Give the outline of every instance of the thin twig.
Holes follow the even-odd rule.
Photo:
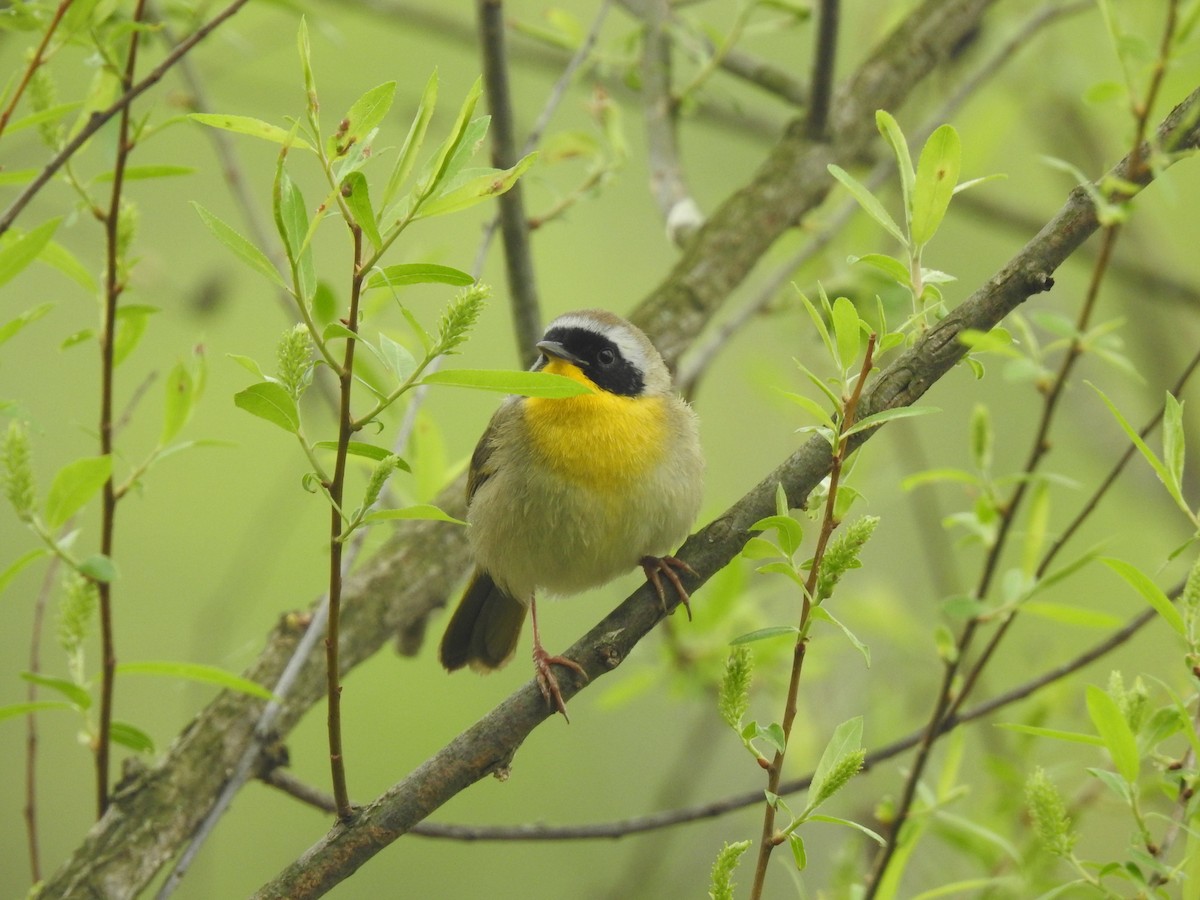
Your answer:
[[[815,39],[810,99],[806,123],[809,139],[822,140],[825,135],[833,91],[839,27],[840,0],[820,0],[817,14],[818,24]]]
[[[123,264],[120,229],[125,169],[132,146],[130,131],[130,106],[121,107],[110,200],[105,220],[106,263],[103,314],[100,338],[101,362],[101,403],[99,429],[101,455],[113,458],[114,412],[115,347],[119,298],[124,291]],[[98,730],[95,747],[97,817],[102,817],[108,808],[112,713],[115,686],[116,654],[111,581],[99,579],[98,584],[102,663]],[[100,552],[105,558],[112,559],[115,535],[117,496],[114,477],[111,473],[103,485]],[[136,68],[140,31],[136,26],[142,22],[146,0],[138,0],[132,15],[134,27],[129,39],[129,48],[121,83],[123,94],[131,91]]]
[[[703,222],[703,217],[687,186],[680,161],[676,137],[676,108],[671,89],[671,36],[668,28],[669,10],[667,0],[650,0],[647,10],[641,70],[647,150],[651,192],[665,222],[668,238],[681,247]]]
[[[518,353],[525,367],[532,365],[537,356],[536,343],[542,334],[542,319],[530,247],[528,222],[524,210],[522,185],[519,180],[511,189],[498,198],[498,214],[506,264],[505,271],[510,297],[510,308]],[[482,56],[484,85],[492,120],[490,129],[493,167],[507,170],[517,162],[516,143],[512,99],[508,79],[508,65],[505,43],[503,0],[477,0],[477,15]]]
[[[37,70],[43,63],[47,48],[64,15],[74,0],[62,0],[55,10],[38,46],[35,50],[14,91],[7,106],[0,113],[0,137],[4,131],[24,92]]]
[[[27,835],[27,842],[32,884],[41,881],[37,805],[37,750],[39,742],[36,713],[29,713],[26,717],[25,792],[25,804],[23,812]],[[45,612],[49,597],[61,565],[61,559],[54,555],[49,562],[33,606],[28,671],[36,675],[41,672],[41,645]],[[27,687],[27,701],[31,703],[37,700],[38,685],[31,681]]]
[[[104,109],[91,114],[86,124],[59,151],[9,206],[0,218],[0,235],[6,232],[24,209],[67,161],[72,158],[102,126],[127,107],[135,99],[155,84],[182,58],[196,45],[243,7],[249,0],[234,0],[227,7],[182,41],[156,67]]]

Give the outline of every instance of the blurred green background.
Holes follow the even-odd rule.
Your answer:
[[[242,215],[213,156],[212,134],[185,120],[139,145],[132,162],[195,166],[194,175],[128,184],[141,215],[129,301],[159,306],[144,340],[117,373],[121,406],[153,377],[119,443],[135,459],[156,439],[164,373],[200,343],[210,364],[206,394],[183,437],[230,442],[177,455],[152,471],[144,491],[121,506],[117,537],[117,648],[121,661],[176,659],[242,671],[282,613],[307,607],[325,583],[325,504],[301,489],[302,461],[287,437],[233,408],[232,395],[251,380],[226,354],[248,354],[269,365],[285,318],[269,287],[216,243],[188,203],[195,199],[244,232]],[[883,518],[860,571],[846,578],[832,608],[872,648],[872,668],[840,637],[821,631],[809,654],[789,774],[808,772],[836,723],[863,712],[869,749],[923,724],[940,671],[932,639],[943,598],[973,585],[980,553],[940,530],[940,518],[971,503],[961,488],[900,489],[901,479],[925,467],[968,466],[967,423],[975,403],[989,405],[996,431],[996,473],[1020,468],[1041,403],[1030,383],[1007,378],[998,359],[982,382],[956,369],[926,399],[942,413],[889,427],[869,444],[854,473],[865,511]],[[698,676],[671,668],[671,654],[656,634],[616,673],[571,702],[572,722],[549,721],[519,750],[508,782],[487,780],[438,811],[437,821],[471,823],[583,823],[625,818],[762,788],[761,774],[722,725]],[[1094,177],[1125,153],[1132,127],[1120,102],[1085,102],[1085,93],[1121,73],[1094,9],[1039,32],[952,120],[964,140],[964,178],[1005,173],[957,202],[925,261],[958,277],[945,291],[951,307],[988,279],[1063,202],[1072,182],[1041,159],[1060,156]],[[399,144],[431,69],[438,68],[442,98],[430,135],[439,137],[481,67],[467,3],[252,3],[189,57],[212,109],[282,124],[304,110],[295,42],[299,12],[307,16],[325,125],[367,88],[394,78],[400,85],[380,145]],[[713,857],[723,842],[758,837],[759,807],[722,818],[614,842],[462,843],[405,837],[332,893],[339,897],[702,897]],[[626,88],[638,24],[614,6],[601,33],[599,61],[572,84],[549,130],[599,133],[587,109],[601,82],[620,108],[630,156],[612,179],[533,237],[544,316],[591,305],[627,312],[668,274],[676,258],[649,193],[638,96]],[[1092,358],[1080,368],[1140,424],[1197,345],[1196,165],[1186,162],[1145,193],[1119,247],[1119,262],[1184,283],[1187,292],[1144,289],[1144,276],[1115,274],[1104,287],[1100,320],[1122,318],[1125,350],[1142,380]],[[791,359],[815,359],[820,344],[789,288],[715,359],[696,396],[709,468],[703,523],[721,512],[797,447],[805,417],[779,390],[810,391]],[[399,779],[531,676],[524,657],[491,678],[444,674],[428,644],[414,660],[384,651],[345,680],[346,755],[352,796],[365,802]],[[0,321],[47,300],[55,309],[0,350],[0,399],[15,400],[31,423],[42,492],[59,466],[96,451],[98,360],[92,343],[61,350],[65,337],[95,324],[95,299],[47,265],[34,265],[0,291]],[[330,820],[257,783],[240,794],[176,895],[187,900],[247,895],[318,838]],[[679,131],[686,176],[706,212],[749,178],[790,115],[783,103],[719,73]],[[1075,543],[1076,554],[1105,539],[1110,551],[1174,583],[1186,562],[1164,563],[1188,532],[1146,466],[1135,465]],[[38,717],[42,866],[51,873],[92,823],[92,762],[68,713]],[[693,630],[677,616],[668,629],[702,673],[712,674],[727,640],[757,625],[794,622],[796,596],[739,561],[695,599],[723,598],[729,614]],[[956,812],[1015,830],[1013,767],[1069,765],[1079,750],[1017,737],[982,723],[966,733],[968,793]],[[1067,520],[1126,443],[1094,394],[1077,380],[1057,426],[1049,468],[1078,483],[1052,490],[1052,529]],[[422,416],[415,478],[396,480],[409,497],[462,467],[497,400],[492,394],[435,391]],[[981,699],[1069,657],[1104,633],[1028,617],[1018,623],[981,687]],[[162,751],[215,692],[193,684],[128,675],[117,686],[117,716],[149,731]],[[23,896],[29,883],[22,821],[25,724],[0,722],[0,896]],[[32,616],[43,570],[31,567],[0,595],[0,706],[24,700]],[[387,258],[471,268],[490,206],[415,226]],[[1000,3],[956,70],[934,74],[896,116],[910,132],[1039,4]],[[878,289],[845,257],[894,247],[862,216],[793,280],[868,300]],[[861,871],[870,848],[831,826],[812,826],[805,888],[795,888],[782,852],[769,883],[769,896],[815,896],[841,866]],[[534,121],[567,55],[517,32],[509,34],[518,129]],[[499,246],[492,246],[483,273],[496,295],[460,362],[473,368],[516,365]],[[23,228],[66,214],[56,237],[99,276],[100,227],[59,183],[46,190],[18,221]],[[544,610],[546,645],[565,647],[638,584],[635,576]],[[1178,681],[1183,674],[1166,629],[1157,624],[1084,675],[1102,685],[1113,667]],[[848,2],[837,72],[848,74],[910,4]],[[779,14],[764,8],[740,46],[806,78],[810,27],[770,28]],[[1086,570],[1050,599],[1126,618],[1140,601],[1106,571]],[[328,780],[322,705],[287,739],[295,774],[324,789]],[[1055,727],[1080,727],[1083,687],[1073,681],[1000,715],[1006,721],[1051,718]],[[860,778],[837,801],[837,814],[869,821],[874,804],[900,787],[904,757]],[[274,146],[232,136],[246,186],[269,224]],[[913,893],[972,873],[946,835],[910,864]],[[523,181],[529,212],[545,210],[583,178],[583,162],[539,166]],[[1089,274],[1088,258],[1079,253],[1029,306],[1073,316]],[[762,644],[752,718],[779,717],[784,647]],[[134,107],[157,122],[187,112],[191,89],[173,73]],[[782,240],[728,306],[744,304],[770,272],[821,226],[821,213]],[[5,170],[39,167],[46,156],[32,129],[4,136],[0,157]],[[80,96],[95,63],[70,47],[53,61],[62,99]],[[1168,75],[1157,118],[1197,84],[1196,41]],[[322,275],[342,284],[347,242],[332,222],[317,245]],[[0,567],[36,544],[6,508],[0,515]],[[1157,40],[1158,3],[1116,5],[1133,32]],[[0,72],[17,72],[35,34],[0,34]],[[113,134],[106,128],[77,165],[84,178],[110,165]],[[736,5],[708,2],[681,9],[690,20],[728,28]],[[449,293],[426,288],[405,297],[430,327]],[[546,28],[544,2],[508,2],[510,20]],[[44,671],[62,674],[50,601],[42,651]],[[556,8],[586,29],[597,4],[562,0]],[[320,192],[297,158],[290,169],[314,204]],[[96,546],[96,509],[81,518],[81,546]],[[1120,842],[1123,831],[1096,826],[1086,840]]]

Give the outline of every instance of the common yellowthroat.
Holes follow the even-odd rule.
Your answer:
[[[467,484],[469,533],[477,566],[440,643],[440,660],[446,669],[494,670],[506,664],[514,653],[528,608],[532,620],[534,661],[539,685],[547,703],[566,716],[565,704],[550,665],[557,663],[585,675],[577,661],[547,653],[539,637],[535,594],[540,590],[563,596],[601,585],[640,565],[666,605],[662,577],[672,585],[690,614],[689,599],[677,572],[690,569],[670,553],[686,535],[700,508],[704,467],[695,412],[672,388],[670,372],[647,336],[627,320],[606,311],[591,309],[565,314],[552,321],[536,346],[540,354],[532,369],[559,374],[593,387],[594,393],[559,399],[509,397],[492,417],[472,456]]]

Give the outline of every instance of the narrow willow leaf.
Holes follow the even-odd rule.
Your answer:
[[[283,386],[275,382],[264,381],[253,385],[235,394],[234,399],[235,405],[251,414],[277,425],[287,431],[294,433],[298,431],[300,423],[299,413],[295,400]]]
[[[110,583],[116,580],[118,572],[115,564],[111,558],[103,554],[97,553],[86,557],[79,565],[79,573],[97,582]]]
[[[1017,723],[997,723],[997,727],[1039,737],[1043,737],[1075,743],[1080,743],[1098,746],[1103,746],[1104,742],[1102,738],[1096,735],[1028,725]]]
[[[910,227],[916,176],[905,136],[895,118],[885,110],[876,110],[876,127],[892,149],[897,161],[897,166],[900,177],[906,222]]]
[[[392,451],[369,443],[358,441],[350,441],[347,445],[347,451],[349,455],[362,457],[378,462],[393,456]],[[314,449],[318,449],[336,451],[338,446],[337,441],[318,441],[313,444]],[[410,466],[404,460],[397,458],[394,467],[407,471],[411,471]]]
[[[918,161],[913,196],[913,207],[911,227],[912,241],[918,246],[926,244],[934,236],[944,217],[957,184],[961,161],[961,142],[957,132],[951,125],[941,125],[927,140]]]
[[[195,201],[190,201],[204,223],[215,236],[247,264],[278,286],[286,289],[286,285],[275,267],[262,251],[235,230]]]
[[[118,664],[116,668],[118,674],[127,675],[136,674],[166,677],[214,685],[263,699],[272,699],[274,695],[266,688],[253,681],[215,666],[173,661],[143,661]]]
[[[1136,782],[1140,764],[1136,739],[1117,702],[1105,691],[1094,685],[1087,685],[1086,704],[1090,718],[1111,758],[1119,774],[1130,784]]]
[[[195,113],[187,116],[192,120],[204,125],[250,136],[286,146],[293,146],[312,152],[316,152],[310,144],[290,130],[279,127],[253,117],[225,114]]]
[[[1186,627],[1182,615],[1162,590],[1146,575],[1138,568],[1122,560],[1110,557],[1103,557],[1099,560],[1119,575],[1145,599],[1159,614],[1176,633],[1182,636],[1186,636]]]
[[[860,263],[871,266],[885,273],[898,283],[906,286],[911,285],[911,274],[907,265],[894,257],[879,253],[871,253],[860,256],[849,255],[847,262],[852,265]]]
[[[81,104],[77,102],[68,102],[54,105],[11,121],[4,131],[10,134],[29,127],[56,120],[77,109]]]
[[[196,170],[193,166],[161,165],[131,166],[126,168],[123,172],[123,180],[144,180],[168,177],[175,177],[193,174]],[[92,181],[96,183],[112,182],[113,172],[109,170],[96,176]]]
[[[425,218],[459,211],[495,196],[505,193],[515,184],[517,179],[536,161],[537,153],[531,153],[520,160],[516,165],[506,170],[488,170],[483,174],[469,179],[459,186],[426,202],[420,209],[418,217]]]
[[[1108,630],[1118,628],[1126,621],[1120,617],[1101,611],[1063,604],[1040,601],[1028,601],[1021,604],[1021,612],[1061,624]]]
[[[41,262],[56,269],[80,286],[83,290],[93,293],[97,290],[96,279],[90,270],[73,254],[62,245],[52,240],[43,249],[39,258]]]
[[[876,427],[892,420],[941,412],[940,408],[924,406],[910,406],[884,410],[858,420],[848,429],[842,433],[843,437],[871,428]]]
[[[114,721],[110,723],[109,737],[113,742],[139,753],[153,753],[155,749],[154,741],[145,731],[127,722]]]
[[[793,637],[799,634],[799,628],[792,626],[772,626],[756,630],[739,636],[730,641],[730,645],[738,645],[787,635]]]
[[[76,710],[77,708],[74,704],[64,701],[35,701],[31,702],[24,702],[0,707],[0,721],[11,718],[45,710]]]
[[[42,547],[38,547],[28,551],[20,556],[0,572],[0,594],[4,591],[16,576],[25,568],[34,562],[48,555],[50,551]]]
[[[342,180],[342,194],[355,222],[362,230],[377,251],[381,248],[383,243],[375,213],[370,200],[367,181],[363,173],[355,171],[349,174]]]
[[[807,857],[804,842],[800,834],[796,832],[792,832],[787,835],[790,848],[792,851],[794,861],[798,870],[801,871],[805,870],[807,866]]]
[[[435,70],[427,81],[422,97],[382,197],[382,208],[387,209],[410,174],[426,134],[430,119],[436,106],[438,87],[438,76]]]
[[[98,493],[111,474],[112,466],[111,455],[76,460],[60,469],[53,480],[46,498],[44,516],[47,527],[52,531],[59,529],[73,515]]]
[[[119,366],[130,355],[140,342],[148,326],[150,317],[162,311],[158,307],[142,304],[124,304],[117,309],[115,320],[115,330],[113,354],[114,366]]]
[[[877,198],[872,194],[868,188],[840,167],[834,164],[830,164],[826,167],[830,173],[849,190],[851,194],[863,209],[882,227],[902,245],[907,246],[909,242],[903,232]]]
[[[193,378],[190,369],[184,362],[180,361],[173,367],[166,380],[163,425],[159,440],[160,446],[169,443],[178,433],[191,415],[193,403],[195,398]]]
[[[309,235],[310,223],[307,209],[301,190],[290,177],[284,165],[285,156],[281,153],[278,159],[273,194],[274,213],[277,230],[282,240],[289,263],[302,296],[306,300],[311,298],[316,288],[316,272]]]
[[[461,105],[454,124],[449,134],[432,159],[425,175],[415,189],[422,198],[429,196],[440,187],[446,175],[446,168],[452,156],[459,147],[470,123],[473,112],[482,92],[482,78],[475,81]]]
[[[56,691],[63,696],[74,706],[84,712],[92,706],[92,698],[88,691],[82,686],[68,679],[60,678],[32,672],[22,672],[20,677],[27,682]]]
[[[854,821],[825,814],[815,814],[809,817],[810,821],[815,821],[840,825],[851,828],[860,832],[881,846],[886,846],[886,840],[876,832],[866,826]]]
[[[385,521],[400,520],[412,520],[416,519],[441,521],[466,526],[466,522],[449,515],[436,506],[429,504],[417,504],[402,508],[377,510],[367,514],[364,518],[364,523],[369,524]]]
[[[565,376],[542,372],[496,370],[443,369],[424,376],[420,383],[472,388],[540,398],[565,398],[595,393],[593,388]]]
[[[0,326],[0,344],[4,343],[21,331],[25,327],[41,318],[53,308],[53,303],[43,303],[24,312]]]
[[[423,264],[402,264],[389,266],[374,272],[367,281],[366,287],[370,289],[401,286],[420,283],[441,283],[459,286],[466,286],[474,283],[474,278],[467,273],[450,266]]]
[[[19,237],[10,237],[0,248],[0,286],[8,282],[33,261],[49,243],[62,219],[54,218],[32,229]]]
[[[853,367],[858,357],[861,334],[861,324],[859,315],[852,301],[843,296],[838,296],[833,304],[832,322],[838,353],[838,359],[843,370],[848,371]]]
[[[778,536],[780,543],[785,555],[790,556],[796,552],[802,540],[803,535],[800,523],[788,515],[777,515],[762,518],[750,526],[749,530],[754,531],[774,530]]]
[[[811,613],[814,618],[825,620],[839,628],[854,647],[863,657],[868,669],[871,665],[871,656],[869,646],[863,642],[842,622],[831,613],[823,606],[812,608]]]
[[[352,146],[358,143],[382,122],[392,104],[396,89],[396,81],[389,81],[370,89],[356,100],[339,125],[338,131],[328,139],[326,149],[327,155],[331,158],[345,155]]]
[[[380,357],[392,375],[400,382],[406,381],[416,369],[418,364],[416,359],[408,349],[387,335],[381,332],[379,336],[379,343]]]
[[[810,784],[808,794],[811,799],[808,811],[812,811],[829,796],[826,789],[826,781],[842,760],[861,749],[863,729],[863,718],[859,716],[850,719],[837,726],[826,745],[819,760]]]
[[[1162,427],[1163,431],[1163,458],[1164,468],[1170,480],[1168,486],[1172,489],[1172,493],[1180,493],[1185,460],[1185,433],[1182,415],[1182,403],[1174,396],[1170,392],[1166,392]]]

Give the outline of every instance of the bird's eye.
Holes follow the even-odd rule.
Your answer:
[[[601,348],[598,352],[596,356],[597,361],[601,366],[606,367],[611,366],[616,360],[616,352],[610,348]]]

